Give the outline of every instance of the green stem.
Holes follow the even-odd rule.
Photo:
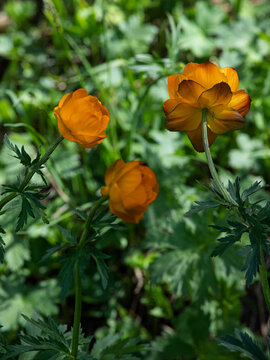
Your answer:
[[[71,354],[75,360],[77,357],[78,348],[79,342],[79,333],[81,316],[82,302],[82,293],[81,280],[78,267],[78,259],[75,264],[75,304],[74,319],[73,326],[72,343]],[[78,244],[78,250],[82,250],[87,240],[90,230],[92,221],[95,214],[98,209],[103,202],[107,200],[108,196],[103,196],[95,202],[90,211],[86,221],[82,235]]]
[[[78,246],[81,250],[85,244],[85,243],[87,240],[91,226],[91,223],[94,216],[97,210],[103,202],[107,200],[108,198],[108,196],[102,196],[100,199],[95,202],[90,211],[85,224],[84,230],[83,232],[79,243]]]
[[[262,264],[259,267],[259,271],[262,289],[263,290],[264,298],[269,312],[270,314],[270,292],[268,279],[266,267],[263,250],[261,246],[260,248],[261,260]]]
[[[0,210],[10,201],[16,197],[16,196],[22,192],[38,169],[42,165],[48,160],[50,156],[56,148],[64,138],[61,135],[56,141],[49,149],[40,159],[33,169],[27,173],[25,177],[19,187],[17,192],[12,193],[3,198],[0,202]]]
[[[80,321],[81,317],[82,301],[82,297],[81,280],[78,267],[78,261],[76,261],[75,266],[75,305],[74,320],[73,327],[72,342],[71,355],[73,355],[74,359],[76,359],[78,350],[79,339]]]
[[[204,149],[206,156],[209,169],[212,177],[214,181],[220,192],[226,200],[230,203],[235,206],[237,206],[237,204],[232,198],[220,180],[214,165],[211,155],[209,147],[208,137],[207,130],[207,109],[203,109],[202,112],[202,136]]]

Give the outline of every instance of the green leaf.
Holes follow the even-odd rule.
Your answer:
[[[261,181],[257,181],[251,185],[248,189],[244,190],[241,197],[244,202],[250,195],[251,195],[255,193],[263,188],[260,184],[261,184]]]
[[[229,179],[228,186],[228,191],[231,196],[237,203],[237,204],[242,205],[242,201],[240,193],[240,179],[238,176],[233,184]]]
[[[30,203],[24,195],[25,194],[21,194],[21,201],[22,201],[21,205],[21,209],[19,214],[18,217],[17,225],[15,231],[18,232],[27,222],[28,215],[29,215],[33,218],[35,218],[35,216],[33,212],[33,209]]]
[[[7,135],[5,133],[4,138],[4,142],[6,146],[16,154],[15,158],[19,159],[21,163],[25,166],[29,167],[31,164],[31,158],[25,150],[23,145],[21,148],[21,150],[16,146],[18,145],[13,145],[10,141]]]
[[[57,246],[55,246],[47,250],[43,257],[40,259],[39,263],[41,263],[48,259],[49,258],[55,253],[62,249],[66,248],[67,246],[67,244],[65,243],[63,243]]]
[[[232,335],[227,335],[218,339],[220,345],[224,346],[232,351],[238,351],[245,354],[247,356],[251,359],[254,360],[266,360],[268,359],[256,342],[246,333],[241,332],[237,330],[234,332],[236,333],[236,337],[230,336]]]
[[[211,256],[215,257],[218,256],[222,256],[225,251],[226,250],[235,243],[241,240],[242,235],[247,231],[247,227],[244,225],[238,222],[228,221],[228,224],[232,227],[223,227],[210,225],[210,227],[214,228],[218,230],[222,233],[223,233],[227,234],[223,237],[218,239],[218,240],[221,244],[219,245],[212,251]]]
[[[188,216],[192,214],[197,213],[204,210],[211,208],[215,208],[220,206],[224,204],[216,201],[210,200],[208,201],[195,201],[195,205],[192,205],[191,209],[188,212],[187,211],[185,215]],[[225,202],[224,205],[226,205]]]
[[[4,249],[5,244],[0,234],[0,261],[1,263],[4,261],[5,247]]]
[[[36,320],[32,318],[30,318],[22,314],[23,318],[29,323],[33,325],[38,328],[47,335],[49,335],[56,339],[59,343],[61,343],[65,344],[68,349],[68,343],[63,333],[64,332],[60,330],[59,326],[55,323],[53,319],[49,317],[46,323],[45,321],[44,321],[39,318]]]
[[[242,269],[242,271],[246,271],[246,274],[245,274],[247,286],[250,286],[254,277],[256,276],[258,270],[258,266],[261,265],[261,259],[260,248],[263,243],[267,242],[267,238],[262,232],[255,228],[254,228],[249,232],[249,237],[251,245],[246,247],[248,253],[245,264]]]
[[[97,269],[101,278],[102,285],[103,289],[106,289],[108,282],[109,275],[108,274],[108,267],[105,262],[104,260],[109,258],[111,257],[94,248],[91,248],[90,253],[91,257],[92,256],[96,263],[97,267]]]
[[[58,276],[61,288],[61,301],[63,301],[66,297],[70,288],[71,288],[73,282],[74,276],[74,268],[76,260],[76,254],[72,253],[58,260],[65,263],[64,264],[61,269]]]
[[[3,324],[5,331],[12,331],[16,330],[19,324],[21,325],[25,322],[21,316],[22,311],[29,316],[37,311],[46,316],[50,315],[54,315],[58,313],[57,304],[59,301],[59,296],[60,290],[55,279],[39,281],[34,287],[28,283],[26,281],[22,274],[18,275],[12,274],[8,276],[2,276],[1,281],[0,296],[1,300],[0,305],[0,313],[1,323]],[[22,273],[22,271],[18,272]]]
[[[132,360],[139,359],[137,356],[133,356],[130,354],[138,354],[144,351],[148,351],[148,346],[146,345],[139,344],[139,338],[127,339],[129,338],[122,338],[122,334],[117,334],[113,335],[109,334],[109,335],[97,340],[93,347],[92,352],[91,350],[91,355],[98,360],[121,360],[128,359]]]
[[[77,239],[76,234],[69,233],[68,231],[59,225],[58,224],[58,228],[64,237],[67,241],[74,245],[77,243]]]

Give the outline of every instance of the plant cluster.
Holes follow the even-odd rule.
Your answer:
[[[0,18],[0,49],[1,73],[0,126],[3,143],[0,160],[1,175],[0,222],[0,326],[0,357],[4,359],[146,359],[150,360],[203,359],[269,359],[268,316],[270,309],[270,293],[267,274],[269,249],[270,200],[266,184],[269,180],[269,131],[267,120],[270,110],[268,99],[269,15],[270,9],[268,2],[233,1],[215,4],[211,2],[173,2],[127,1],[101,2],[46,0],[42,2],[6,0]],[[209,147],[218,166],[217,172]]]

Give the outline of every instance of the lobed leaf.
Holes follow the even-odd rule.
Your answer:
[[[233,351],[238,351],[244,354],[253,360],[266,360],[268,359],[263,352],[256,342],[246,333],[241,332],[236,330],[236,337],[230,336],[232,335],[227,335],[218,339],[220,345],[224,346],[230,350]]]

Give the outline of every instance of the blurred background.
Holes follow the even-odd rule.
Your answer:
[[[253,332],[262,345],[266,340],[268,316],[258,281],[246,290],[242,269],[244,260],[239,254],[240,244],[235,246],[220,259],[209,257],[216,244],[217,234],[208,224],[225,224],[224,212],[210,210],[200,215],[184,216],[194,201],[206,198],[207,192],[198,182],[209,183],[209,174],[204,154],[196,153],[185,134],[169,132],[164,127],[163,102],[168,98],[167,75],[180,73],[187,62],[212,61],[221,67],[230,66],[237,70],[240,80],[240,89],[245,89],[252,98],[251,109],[246,117],[246,126],[241,130],[219,136],[211,147],[213,157],[223,181],[240,176],[243,187],[257,180],[270,184],[270,3],[266,0],[197,1],[139,0],[42,0],[0,0],[0,184],[14,183],[22,168],[2,143],[5,132],[16,145],[23,145],[34,156],[36,147],[48,148],[58,136],[57,124],[52,111],[63,95],[82,87],[100,99],[110,112],[110,123],[107,132],[108,137],[98,148],[87,150],[67,141],[58,148],[44,170],[49,183],[50,194],[44,201],[49,224],[44,223],[38,213],[20,233],[14,233],[14,211],[20,211],[15,200],[2,218],[9,232],[3,237],[6,244],[5,263],[0,265],[0,323],[9,343],[16,342],[18,332],[25,322],[20,313],[30,316],[37,311],[44,317],[51,316],[59,323],[71,325],[73,317],[73,295],[68,278],[63,275],[57,253],[53,258],[40,262],[45,252],[63,239],[58,224],[70,231],[80,232],[83,224],[73,208],[87,210],[99,195],[107,167],[118,158],[145,160],[156,173],[160,186],[160,194],[156,202],[150,206],[142,222],[136,226],[119,223],[112,232],[100,229],[102,236],[97,247],[111,257],[107,262],[110,276],[107,289],[103,291],[95,263],[89,263],[83,283],[84,292],[82,325],[87,335],[95,334],[97,338],[121,332],[127,337],[140,337],[152,345],[151,353],[146,355],[146,360],[203,359],[241,359],[240,355],[232,353],[219,346],[215,338],[233,332],[235,328]],[[258,196],[269,198],[268,189]]]

